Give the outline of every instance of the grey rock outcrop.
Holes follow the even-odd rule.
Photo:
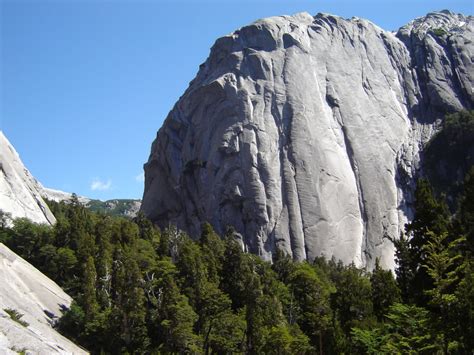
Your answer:
[[[199,236],[201,223],[208,220],[221,234],[230,224],[241,235],[248,250],[269,259],[277,246],[297,259],[311,259],[322,254],[371,267],[378,256],[385,267],[394,268],[393,246],[383,235],[397,237],[411,215],[412,194],[424,145],[437,129],[444,113],[474,107],[473,84],[474,18],[442,11],[415,20],[394,33],[383,30],[367,20],[356,18],[348,20],[322,13],[313,17],[306,13],[260,20],[216,41],[208,58],[187,90],[171,111],[152,146],[149,159],[145,166],[145,189],[141,211],[161,226],[171,223],[195,236]]]
[[[31,174],[21,161],[20,157],[14,148],[6,138],[2,131],[0,131],[0,210],[9,214],[13,218],[20,218],[25,217],[36,223],[51,224],[55,223],[56,219],[43,199],[44,193],[44,188]]]
[[[58,285],[27,262],[14,253],[4,245],[0,243],[0,354],[16,354],[21,351],[31,354],[87,354],[88,352],[82,349],[60,334],[52,326],[62,314],[62,308],[70,306],[72,299]],[[13,319],[6,311],[17,311],[22,316],[20,320],[26,323],[21,324]]]

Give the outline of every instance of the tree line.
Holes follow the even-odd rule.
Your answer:
[[[474,168],[466,178],[458,212],[453,217],[443,202],[435,197],[428,182],[420,179],[415,196],[416,215],[401,237],[395,240],[397,265],[396,279],[390,270],[384,270],[377,264],[372,272],[320,256],[313,261],[297,262],[278,250],[272,263],[264,261],[257,256],[244,253],[232,229],[222,237],[216,234],[208,223],[203,225],[200,239],[195,241],[173,227],[160,231],[141,214],[133,220],[90,212],[75,199],[71,204],[48,202],[58,222],[52,227],[34,224],[25,219],[17,219],[12,227],[0,223],[0,240],[56,282],[74,298],[73,304],[56,325],[59,331],[93,353],[164,354],[168,353],[243,354],[332,354],[336,353],[367,354],[394,353],[470,353],[474,346],[474,268],[472,255],[474,251]]]
[[[395,272],[382,269],[377,261],[372,271],[323,257],[298,263],[278,249],[271,263],[244,252],[232,228],[221,237],[205,222],[199,240],[194,240],[172,226],[160,231],[142,215],[130,219],[89,211],[75,198],[69,203],[48,202],[57,220],[54,226],[37,225],[25,219],[17,219],[12,226],[6,223],[5,215],[0,212],[0,240],[60,285],[75,300],[56,325],[56,329],[94,354],[389,354],[397,353],[428,354],[471,354],[474,346],[474,168],[470,169],[463,183],[455,187],[457,204],[451,201],[449,210],[443,196],[435,193],[427,180],[419,179],[414,198],[414,218],[400,237],[391,241],[395,244],[397,266]],[[473,134],[474,114],[470,112],[452,115],[438,137]],[[470,151],[467,139],[458,140]],[[451,146],[453,152],[464,151]]]

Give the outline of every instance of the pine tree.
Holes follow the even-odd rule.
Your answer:
[[[112,225],[110,217],[104,217],[99,220],[95,226],[95,241],[97,248],[97,254],[95,261],[97,273],[97,296],[99,304],[102,308],[111,307],[111,300],[110,296],[111,290],[112,268],[113,258],[112,260],[113,247],[111,241],[112,229]]]
[[[418,305],[426,305],[427,299],[424,290],[432,288],[432,282],[424,267],[422,267],[426,260],[426,253],[424,247],[429,241],[432,232],[436,235],[441,235],[447,233],[450,227],[449,214],[446,204],[437,200],[434,195],[431,186],[427,180],[421,179],[417,181],[417,188],[415,194],[415,216],[412,222],[408,224],[406,230],[410,237],[409,242],[409,259],[411,272],[413,276],[410,281],[410,298],[414,300]]]
[[[374,270],[370,276],[371,290],[371,295],[373,306],[373,310],[375,315],[379,321],[382,321],[390,306],[395,303],[400,301],[400,292],[392,273],[390,270],[383,270],[380,266],[378,257],[376,261]]]
[[[85,313],[85,317],[86,321],[92,321],[97,314],[98,310],[98,304],[96,298],[96,273],[94,261],[93,257],[89,256],[84,266],[83,277],[83,293],[81,301],[81,305]]]
[[[226,324],[227,318],[230,320],[235,318],[231,309],[231,302],[228,296],[221,291],[215,283],[209,282],[205,283],[203,290],[200,309],[198,313],[199,317],[196,328],[201,332],[203,340],[203,348],[206,354],[211,350],[225,352],[237,350],[243,338],[243,332],[245,328],[238,322],[235,324]],[[227,338],[225,342],[220,342],[217,346],[215,338],[223,333],[225,327],[225,337]]]
[[[465,252],[469,253],[470,257],[474,257],[474,166],[469,171],[465,178],[464,185],[464,191],[461,200],[460,209],[458,215],[457,220],[460,226],[460,233],[466,237],[466,245]]]
[[[441,341],[445,352],[458,346],[457,341],[457,326],[458,318],[456,314],[456,310],[459,302],[455,290],[462,276],[461,263],[462,256],[457,251],[458,246],[466,239],[462,237],[454,240],[448,243],[446,241],[448,237],[447,233],[439,235],[429,231],[430,240],[423,247],[426,253],[426,259],[423,265],[432,280],[433,288],[424,291],[429,297],[429,305],[434,308],[438,330],[442,337]]]
[[[158,318],[161,335],[161,339],[163,339],[163,351],[174,353],[199,353],[201,348],[201,338],[194,333],[193,329],[194,325],[197,320],[197,315],[189,304],[186,296],[180,294],[178,287],[172,278],[168,277],[164,280],[163,297],[158,312],[159,318]]]
[[[202,296],[207,279],[207,272],[206,265],[203,259],[203,256],[198,244],[192,241],[188,238],[184,238],[180,243],[178,247],[179,251],[177,258],[176,264],[179,271],[179,275],[182,280],[181,288],[186,296],[188,297],[190,304],[195,309],[199,310],[202,302]]]
[[[113,292],[115,296],[113,305],[114,309],[112,318],[116,327],[123,344],[123,350],[132,351],[139,353],[144,353],[147,349],[149,345],[149,340],[145,320],[146,316],[145,299],[144,291],[142,287],[143,281],[141,273],[136,260],[136,256],[132,250],[123,250],[121,257],[115,260],[116,266],[114,273]]]
[[[248,263],[245,262],[244,254],[241,245],[232,237],[228,237],[225,241],[225,248],[224,259],[225,261],[222,268],[221,289],[227,294],[228,294],[232,302],[232,308],[236,310],[244,306],[245,288],[245,280],[250,271]]]
[[[69,280],[74,279],[74,271],[77,266],[78,261],[74,252],[70,248],[66,247],[61,247],[57,249],[56,258],[58,266],[58,271],[57,278],[54,279],[61,285],[63,289],[67,290],[68,288]]]
[[[200,244],[203,258],[206,264],[207,274],[209,281],[215,283],[220,283],[223,262],[224,258],[225,246],[224,241],[215,232],[212,227],[209,223],[204,223],[202,229]]]
[[[290,276],[290,291],[294,297],[297,305],[295,320],[300,325],[301,329],[310,339],[312,344],[321,351],[325,345],[324,334],[327,329],[330,328],[331,322],[330,295],[334,290],[331,284],[316,273],[315,269],[306,262],[296,264]]]
[[[400,293],[403,302],[407,303],[411,302],[412,298],[411,286],[414,278],[415,270],[411,267],[415,264],[412,259],[414,256],[412,252],[411,252],[409,239],[401,232],[399,239],[391,239],[395,247],[395,257],[396,267],[395,272],[396,276],[396,280]]]
[[[474,323],[474,260],[471,258],[466,258],[462,266],[463,275],[455,292],[455,296],[458,301],[456,310],[453,315],[457,321],[457,326],[452,331],[458,335],[460,346],[459,353],[469,353],[470,350],[474,349],[474,327],[470,326]]]
[[[426,309],[416,306],[396,303],[389,308],[386,322],[379,328],[366,329],[360,328],[353,328],[351,333],[352,339],[352,347],[351,352],[355,353],[372,354],[438,354],[442,349],[437,339],[430,326],[430,318],[429,313]]]

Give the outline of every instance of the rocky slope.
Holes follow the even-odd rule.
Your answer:
[[[30,173],[23,164],[17,152],[0,130],[0,210],[10,214],[12,218],[26,217],[36,223],[54,224],[56,220],[42,197],[44,188],[41,185]]]
[[[61,315],[61,309],[69,306],[72,300],[59,286],[5,246],[0,243],[0,354],[15,354],[20,351],[25,351],[30,354],[86,354],[86,351],[78,347],[53,329],[52,325]],[[12,319],[7,311],[16,310],[21,316],[20,320],[27,323],[22,324]]]
[[[194,236],[198,236],[202,221],[209,221],[221,234],[229,224],[234,226],[248,250],[269,259],[276,247],[283,248],[296,259],[311,258],[323,254],[370,267],[379,256],[384,266],[393,268],[393,246],[383,235],[398,236],[411,216],[411,197],[424,145],[436,130],[444,113],[473,107],[474,18],[442,11],[415,20],[394,33],[383,30],[367,20],[355,18],[349,20],[326,14],[311,16],[306,13],[260,20],[216,41],[208,58],[187,90],[171,111],[152,146],[150,157],[145,167],[145,189],[142,208],[146,215],[159,224],[174,223]]]

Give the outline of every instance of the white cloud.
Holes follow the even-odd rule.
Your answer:
[[[144,172],[141,173],[136,176],[135,175],[135,180],[140,183],[143,183],[145,180]]]
[[[95,178],[92,182],[90,188],[94,191],[99,190],[103,191],[104,190],[108,190],[111,188],[112,184],[111,180],[109,178],[106,182],[101,180],[97,178]]]

